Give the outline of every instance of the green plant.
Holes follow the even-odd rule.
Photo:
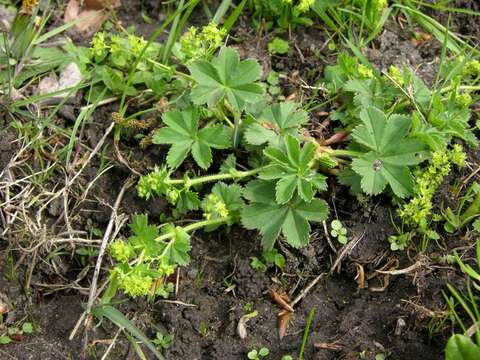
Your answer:
[[[247,127],[244,134],[245,141],[249,144],[254,145],[261,145],[268,144],[272,146],[281,147],[284,142],[287,135],[298,136],[300,133],[301,126],[306,124],[309,120],[307,112],[299,108],[299,104],[287,100],[286,102],[276,103],[265,108]]]
[[[327,217],[328,207],[324,200],[318,199],[314,199],[310,202],[306,202],[297,195],[283,204],[279,204],[275,201],[276,195],[275,184],[269,181],[255,180],[248,184],[244,192],[244,196],[250,203],[242,210],[242,224],[248,229],[258,229],[262,236],[262,245],[267,250],[273,248],[276,240],[281,233],[285,236],[288,243],[294,247],[300,247],[304,246],[308,243],[310,228],[309,221],[321,222]]]
[[[171,345],[174,339],[174,335],[172,334],[167,334],[163,335],[161,332],[157,332],[156,335],[155,339],[152,340],[153,344],[155,344],[160,351],[162,351],[168,349]]]
[[[161,96],[175,85],[170,83],[174,70],[166,66],[160,66],[158,62],[161,54],[160,44],[149,43],[141,37],[131,34],[109,34],[102,32],[97,32],[93,38],[89,49],[77,48],[70,44],[69,49],[71,53],[77,55],[77,61],[85,71],[90,73],[92,77],[101,79],[103,87],[108,89],[106,96],[125,94],[131,96],[136,95],[149,88],[157,96]],[[98,84],[97,94],[101,91]],[[132,80],[128,81],[129,76],[132,76]],[[131,64],[135,64],[133,70]]]
[[[283,54],[287,54],[289,50],[289,43],[286,41],[278,37],[274,37],[268,44],[268,52],[271,54],[278,54],[282,55]]]
[[[172,110],[164,114],[162,120],[167,126],[160,129],[155,132],[152,140],[154,144],[171,144],[167,157],[167,163],[170,168],[174,169],[181,165],[190,152],[198,165],[205,170],[211,165],[212,159],[211,148],[220,149],[225,149],[229,147],[231,140],[227,128],[219,124],[211,126],[206,126],[199,130],[199,115],[197,110],[192,108],[181,112],[176,110]]]
[[[452,320],[459,324],[465,335],[461,334],[454,334],[449,340],[446,347],[446,359],[475,359],[480,352],[480,331],[477,326],[480,320],[480,311],[478,305],[478,301],[480,294],[478,293],[480,278],[480,241],[477,241],[475,259],[477,270],[464,262],[455,251],[453,256],[463,273],[467,275],[467,280],[466,293],[462,293],[457,290],[451,285],[447,285],[452,298],[444,294],[452,316]],[[462,320],[457,309],[458,304],[464,311],[473,325],[469,327]],[[470,339],[473,334],[475,337],[475,342]]]
[[[360,117],[363,124],[355,128],[352,134],[355,141],[366,149],[364,153],[359,156],[355,156],[351,167],[361,178],[361,187],[368,194],[377,194],[383,191],[388,184],[395,195],[402,198],[413,194],[413,179],[408,166],[417,165],[426,158],[420,153],[424,150],[424,146],[420,141],[407,138],[411,121],[408,117],[396,114],[388,117],[380,110],[374,107],[369,107],[361,112]]]
[[[331,230],[330,234],[335,238],[342,244],[346,244],[348,240],[347,234],[347,230],[339,220],[335,219],[331,221],[330,227],[331,225]]]
[[[306,344],[307,344],[310,333],[310,329],[315,313],[315,308],[313,308],[309,311],[304,332],[301,345],[298,356],[298,360],[302,360],[303,358],[303,354],[305,350]]]
[[[231,111],[235,121],[233,142],[236,147],[238,141],[238,135],[241,118],[241,113],[245,108],[248,103],[253,103],[259,101],[263,92],[262,87],[255,82],[260,78],[261,72],[261,68],[255,60],[248,59],[240,61],[240,57],[236,51],[230,48],[225,47],[220,50],[219,55],[210,62],[205,60],[198,60],[192,63],[189,68],[193,78],[197,83],[192,89],[191,96],[193,103],[199,105],[206,104],[211,108],[220,103],[220,110],[225,107]]]
[[[196,27],[190,27],[182,36],[174,46],[173,53],[183,64],[188,64],[199,59],[210,60],[215,51],[221,46],[226,35],[226,28],[220,28],[213,22],[212,22],[206,26],[203,26],[200,32]]]
[[[0,330],[0,345],[6,345],[14,341],[21,341],[24,335],[32,334],[35,330],[34,325],[30,322],[23,322],[20,327],[15,325],[4,326],[3,321],[2,315],[0,315],[0,323],[2,330]]]
[[[371,41],[380,33],[392,10],[388,5],[387,0],[354,0],[332,1],[317,1],[312,4],[311,8],[325,24],[329,30],[339,34],[345,39],[358,44],[361,47],[367,44]]]
[[[266,271],[268,267],[273,265],[277,267],[282,270],[285,264],[285,258],[280,254],[276,248],[269,250],[264,250],[262,253],[262,260],[256,257],[250,257],[251,261],[250,263],[251,267],[262,272]]]
[[[436,237],[436,234],[430,229],[429,222],[433,207],[432,199],[436,191],[443,181],[445,177],[450,173],[452,165],[461,167],[465,166],[465,156],[461,146],[455,144],[451,150],[443,149],[432,153],[431,159],[431,163],[426,169],[418,171],[415,177],[415,186],[414,190],[415,196],[408,202],[403,205],[399,210],[399,214],[404,222],[410,225],[415,225],[421,231],[431,237]]]
[[[258,26],[262,25],[262,21],[266,22],[267,29],[269,29],[276,25],[283,29],[287,29],[294,26],[299,25],[309,26],[313,24],[310,15],[310,9],[316,1],[314,0],[270,0],[248,0],[248,8],[252,14],[252,18],[254,25]]]
[[[445,209],[444,216],[446,222],[444,226],[445,230],[452,233],[460,229],[479,217],[480,215],[480,185],[475,182],[470,186],[465,195],[460,199],[458,208],[455,212],[449,208]],[[463,208],[468,205],[466,209]]]
[[[248,352],[247,357],[250,360],[259,360],[268,356],[270,352],[268,348],[264,347],[262,347],[257,351],[256,349],[252,349],[252,350]]]
[[[460,334],[456,334],[451,336],[447,343],[445,351],[445,360],[474,360],[480,358],[480,347],[473,342],[470,337]]]
[[[390,248],[392,251],[403,250],[406,248],[412,236],[412,233],[408,232],[406,233],[402,233],[398,235],[395,235],[389,236],[388,240],[390,243]]]

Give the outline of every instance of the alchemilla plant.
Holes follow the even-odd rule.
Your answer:
[[[132,234],[128,239],[118,239],[110,245],[110,253],[117,263],[111,274],[113,285],[131,296],[167,296],[172,289],[169,279],[177,267],[189,264],[189,251],[194,244],[193,231],[226,231],[234,225],[258,231],[265,252],[275,251],[275,245],[280,241],[294,248],[307,246],[312,226],[329,218],[329,206],[323,198],[328,191],[328,175],[337,172],[339,182],[350,187],[352,192],[364,196],[388,195],[399,205],[398,216],[410,232],[395,238],[411,239],[415,233],[428,238],[435,238],[431,223],[432,196],[453,166],[464,166],[465,156],[456,139],[472,143],[476,141],[468,125],[470,100],[466,91],[462,90],[462,80],[467,74],[451,73],[450,81],[439,88],[429,89],[411,70],[392,67],[384,75],[344,54],[337,65],[326,68],[322,86],[332,95],[342,100],[334,105],[331,118],[339,124],[338,132],[349,141],[326,145],[307,130],[309,115],[298,102],[288,101],[265,103],[264,86],[260,81],[261,68],[254,59],[240,59],[237,50],[224,46],[214,55],[223,34],[210,24],[195,39],[196,30],[189,30],[178,45],[189,73],[171,72],[172,82],[177,77],[182,79],[182,100],[162,111],[160,126],[151,133],[151,145],[163,148],[166,156],[152,171],[139,179],[136,190],[141,198],[163,197],[170,205],[171,211],[160,225],[150,223],[145,215],[137,215],[130,226]],[[176,225],[178,219],[185,216],[198,219],[186,225]],[[459,59],[448,68],[459,70],[458,63],[466,60]],[[476,71],[473,63],[464,68],[470,73]],[[343,230],[341,241],[348,241]]]

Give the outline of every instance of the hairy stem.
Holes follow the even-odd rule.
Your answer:
[[[210,175],[200,177],[192,179],[166,179],[164,184],[175,185],[180,185],[187,184],[190,186],[196,185],[209,182],[217,182],[215,181],[234,179],[236,180],[255,175],[256,174],[266,167],[266,166],[261,167],[246,171],[237,171],[230,173]]]
[[[189,225],[183,227],[183,230],[188,233],[193,231],[207,226],[224,224],[232,220],[232,219],[229,215],[228,217],[206,220],[195,222]],[[160,236],[155,239],[158,242],[168,240],[174,237],[176,235],[173,233],[169,233]],[[168,248],[170,245],[169,243],[164,251],[165,253]]]

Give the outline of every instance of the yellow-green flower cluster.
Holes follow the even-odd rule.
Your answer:
[[[460,105],[463,107],[467,107],[471,105],[473,101],[472,97],[471,96],[468,92],[464,92],[456,95],[456,99],[459,105]]]
[[[309,11],[311,6],[314,4],[315,0],[300,0],[296,7],[296,8],[299,13],[304,13]]]
[[[475,59],[466,63],[466,64],[463,70],[463,75],[466,76],[475,77],[479,77],[480,75],[480,61],[479,61]]]
[[[148,200],[151,196],[156,195],[160,195],[167,191],[167,186],[165,183],[165,181],[168,176],[168,172],[164,169],[156,168],[153,172],[141,177],[137,185],[137,192],[139,196]]]
[[[130,47],[130,51],[131,51],[133,55],[138,56],[147,43],[144,39],[143,37],[138,37],[134,35],[129,35],[128,40]]]
[[[93,38],[92,37],[91,46],[91,50],[93,55],[96,56],[102,56],[105,51],[109,48],[106,43],[105,38],[105,33],[101,32],[97,32]]]
[[[114,270],[117,276],[119,287],[128,295],[134,297],[141,296],[145,296],[150,294],[153,283],[153,278],[143,273],[142,269],[138,267],[132,267],[128,272],[124,272],[118,267]]]
[[[466,157],[461,146],[456,143],[450,151],[446,150],[437,151],[433,153],[431,163],[425,171],[416,177],[416,182],[415,196],[399,210],[399,214],[406,224],[417,226],[421,231],[428,232],[428,220],[433,208],[432,200],[435,193],[438,188],[442,183],[445,177],[450,173],[452,164],[461,167],[465,166],[466,162]]]
[[[225,218],[229,216],[229,212],[224,202],[219,199],[217,195],[213,194],[208,194],[204,209],[204,215],[207,220],[218,218]]]
[[[357,68],[358,70],[359,75],[364,78],[373,78],[374,76],[372,69],[362,64],[359,64]]]
[[[217,25],[212,22],[202,28],[202,31],[200,35],[201,40],[205,43],[209,44],[209,47],[216,49],[221,46],[226,35],[226,29],[219,29]]]
[[[182,36],[179,41],[180,51],[186,62],[191,61],[205,57],[212,53],[221,46],[226,35],[226,30],[218,28],[217,24],[211,23],[206,26],[205,25],[199,33],[197,27],[190,27]]]
[[[135,254],[134,248],[128,243],[122,240],[114,240],[109,246],[109,252],[112,257],[113,258],[117,261],[122,262],[126,262],[134,256]]]
[[[380,11],[387,7],[388,3],[387,4],[387,0],[374,0],[373,3],[373,7],[378,11]]]
[[[171,188],[166,191],[166,197],[169,203],[174,204],[176,204],[178,199],[180,195],[180,191],[179,190],[174,188]]]
[[[404,84],[404,80],[403,75],[401,71],[397,66],[391,65],[388,70],[388,72],[391,78],[400,85],[402,85]]]

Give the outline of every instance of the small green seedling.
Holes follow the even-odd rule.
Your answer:
[[[405,233],[403,233],[399,235],[393,236],[393,235],[388,238],[388,239],[390,243],[390,248],[392,251],[403,250],[404,250],[409,242],[410,239],[412,234],[409,232]]]
[[[0,335],[0,345],[5,345],[10,343],[14,341],[19,341],[22,337],[22,335],[29,334],[33,333],[34,329],[34,325],[30,322],[26,322],[22,324],[21,328],[19,328],[15,326],[10,326],[6,329],[6,333]],[[2,319],[0,317],[0,325]]]
[[[336,219],[331,222],[331,235],[336,238],[342,244],[346,244],[348,240],[347,235],[347,230],[339,220]]]
[[[268,47],[268,52],[273,55],[276,54],[281,54],[279,55],[287,54],[289,50],[289,43],[281,38],[275,37],[269,42]]]
[[[480,233],[480,219],[476,219],[472,224],[472,229],[477,232]]]
[[[259,360],[266,357],[269,353],[269,349],[265,347],[263,347],[258,350],[254,349],[247,353],[247,358],[251,360]]]
[[[290,355],[286,355],[282,356],[281,360],[293,360],[293,357]]]
[[[164,335],[160,332],[156,332],[156,338],[152,341],[155,345],[159,351],[165,350],[170,347],[172,343],[174,338],[174,334],[168,334],[168,333]]]
[[[285,260],[284,256],[280,254],[276,248],[271,249],[273,250],[267,250],[262,252],[263,261],[256,257],[250,257],[251,261],[250,264],[252,268],[259,271],[264,272],[271,266],[274,265],[281,270],[285,265]]]
[[[446,209],[444,215],[446,222],[444,227],[446,231],[452,233],[460,229],[465,226],[469,223],[478,218],[480,211],[480,185],[475,182],[468,190],[465,196],[461,198],[458,208],[455,212],[449,208]],[[464,209],[469,203],[469,205],[464,211]]]

